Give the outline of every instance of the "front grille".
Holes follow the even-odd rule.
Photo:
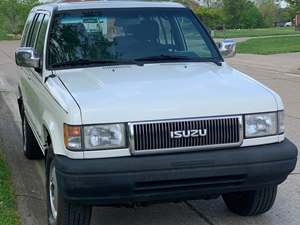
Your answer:
[[[129,124],[131,137],[131,150],[136,154],[164,152],[193,149],[203,149],[214,148],[238,145],[242,142],[242,121],[240,116],[235,117],[229,117],[215,118],[201,119],[181,120],[159,121],[150,122],[132,123]]]

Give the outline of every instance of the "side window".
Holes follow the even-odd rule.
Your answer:
[[[170,22],[171,21],[167,18],[161,17],[158,18],[159,30],[159,39],[160,43],[166,45],[170,45],[174,44],[173,38],[172,35],[172,28]]]
[[[205,41],[200,32],[195,25],[191,20],[186,18],[187,17],[177,17],[177,21],[179,28],[181,31],[185,44],[186,51],[193,52],[197,54],[198,56],[203,57],[212,57],[211,52],[208,47]]]
[[[176,27],[176,22],[172,17],[166,16],[160,16],[156,18],[153,18],[157,23],[159,27],[159,34],[158,41],[161,46],[162,46],[170,52],[180,51],[184,51],[184,47],[182,43],[182,39],[178,38],[177,32],[178,34],[178,27]]]
[[[37,50],[39,57],[40,55],[41,61],[43,58],[44,46],[46,35],[48,25],[49,21],[49,15],[45,15],[43,20],[41,24],[40,31],[39,31],[36,43],[36,47],[34,48]]]
[[[45,14],[37,14],[36,19],[35,17],[34,23],[30,31],[30,35],[28,40],[27,43],[27,47],[34,47],[35,41],[36,40],[40,25],[43,19],[44,15]]]
[[[35,14],[34,13],[30,13],[28,17],[23,31],[21,43],[21,47],[25,47],[26,45],[26,40],[28,39],[30,27],[31,27],[34,17]]]

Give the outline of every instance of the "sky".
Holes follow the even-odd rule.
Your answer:
[[[288,4],[287,2],[283,0],[284,1],[280,1],[280,4],[281,8],[285,8],[289,5]]]

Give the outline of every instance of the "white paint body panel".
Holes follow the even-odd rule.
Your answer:
[[[147,64],[142,67],[133,65],[98,67],[56,71],[76,101],[80,105],[82,117],[82,124],[94,124],[156,120],[204,117],[227,115],[235,115],[282,110],[283,106],[281,99],[276,93],[248,76],[237,71],[225,63],[220,67],[212,63],[167,63],[163,64]],[[118,150],[84,151],[84,158],[101,158],[130,156],[130,149],[122,149]],[[282,136],[273,136],[260,138],[246,139],[242,142],[242,147],[275,143],[283,140]]]
[[[89,124],[140,121],[204,117],[226,115],[238,115],[248,113],[265,112],[278,110],[278,105],[273,93],[260,84],[256,82],[225,64],[221,67],[211,63],[191,63],[173,64],[170,63],[166,64],[147,64],[143,66],[98,67],[57,71],[57,73],[80,106],[82,115],[82,124]]]
[[[105,8],[145,8],[149,7],[170,8],[183,8],[185,7],[181,4],[174,2],[166,2],[136,1],[93,1],[95,2],[89,1],[91,2],[81,2],[63,3],[55,4],[59,7],[57,9],[58,11],[71,10],[94,9]]]
[[[162,64],[146,64],[142,66],[130,65],[106,67],[99,67],[54,71],[55,76],[47,79],[53,72],[43,68],[43,78],[32,69],[24,69],[19,86],[22,94],[26,113],[36,136],[43,150],[46,143],[46,129],[50,136],[55,154],[64,155],[73,159],[118,157],[131,156],[129,148],[112,150],[86,151],[69,151],[64,147],[63,124],[77,125],[145,121],[152,120],[179,119],[205,117],[235,115],[282,110],[283,106],[281,99],[276,93],[244,74],[235,70],[225,63],[221,66],[211,63],[164,63]],[[69,3],[42,5],[32,10],[47,13],[51,16],[54,10],[71,10],[91,8],[174,7],[182,8],[181,4],[173,3],[132,2],[101,1],[92,3]],[[266,144],[279,142],[284,140],[284,135],[250,139],[244,139],[241,147]],[[46,51],[44,51],[43,64],[45,66]]]

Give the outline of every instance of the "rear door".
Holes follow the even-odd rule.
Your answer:
[[[44,88],[42,76],[42,69],[25,68],[25,77],[27,85],[27,100],[25,108],[27,117],[30,124],[35,131],[37,136],[41,137],[42,130],[41,119],[43,110],[40,106],[40,101],[42,101],[41,97]],[[26,40],[26,47],[31,47],[35,49],[41,59],[41,62],[43,62],[45,44],[46,42],[46,34],[48,27],[50,14],[45,11],[36,13],[32,24],[30,30],[29,34]]]
[[[31,126],[34,126],[33,112],[34,110],[32,107],[33,92],[32,87],[32,73],[30,68],[22,67],[21,68],[22,72],[21,83],[23,102],[26,116]],[[22,48],[23,47],[30,47],[31,43],[34,38],[34,31],[36,34],[36,28],[38,25],[37,21],[39,16],[39,14],[33,13],[31,13],[28,18],[24,31],[21,43]]]

